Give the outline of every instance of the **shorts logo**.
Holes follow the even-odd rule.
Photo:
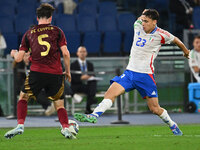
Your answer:
[[[125,77],[125,74],[123,74],[122,73],[121,78]]]
[[[152,95],[156,95],[156,92],[154,91],[150,94]]]

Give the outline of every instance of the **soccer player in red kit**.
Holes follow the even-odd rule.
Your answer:
[[[50,24],[52,20],[52,15],[54,11],[54,7],[46,3],[42,3],[36,12],[38,24],[29,29],[24,35],[20,46],[19,50],[12,50],[11,55],[16,62],[21,62],[26,52],[31,51],[30,59],[31,63],[30,72],[25,81],[23,89],[20,93],[19,100],[17,104],[17,118],[18,123],[17,127],[12,130],[8,131],[4,136],[9,139],[15,136],[24,132],[24,123],[27,113],[27,103],[30,97],[36,97],[42,89],[45,89],[47,97],[52,100],[57,111],[58,117],[62,127],[61,133],[67,138],[71,139],[76,138],[74,135],[75,131],[73,127],[68,124],[68,118],[66,109],[64,107],[64,78],[71,82],[70,65],[70,55],[66,45],[67,43],[63,31],[59,28]],[[62,71],[60,51],[61,50],[64,59],[65,71],[64,76]]]

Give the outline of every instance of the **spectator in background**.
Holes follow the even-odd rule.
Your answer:
[[[198,82],[200,83],[200,35],[198,35],[194,38],[193,43],[193,47],[194,47],[193,49],[190,53],[189,65],[194,77],[197,81]]]
[[[200,6],[200,0],[194,0],[194,2],[196,6]]]
[[[87,52],[86,48],[84,46],[80,46],[77,51],[77,53],[78,59],[72,63],[71,62],[71,66],[72,74],[71,72],[72,77],[71,86],[73,93],[85,93],[87,96],[86,110],[85,113],[88,114],[92,112],[91,109],[91,105],[97,103],[97,101],[95,98],[96,92],[96,88],[97,84],[95,80],[91,80],[90,82],[91,77],[94,76],[94,68],[92,63],[87,60],[86,61]]]
[[[73,14],[75,7],[76,9],[77,4],[72,0],[63,0],[63,4],[64,8],[63,6],[64,14]]]
[[[0,33],[0,57],[3,57],[4,55],[4,51],[7,47],[5,39],[1,32]]]
[[[40,0],[41,3],[53,3],[54,6],[55,4],[56,9],[60,3],[63,3],[63,8],[64,14],[73,14],[73,12],[77,5],[73,0]]]
[[[65,0],[40,0],[41,3],[48,3],[52,4],[56,7]]]
[[[6,42],[3,35],[2,35],[0,31],[0,58],[4,56],[4,51],[7,47]],[[1,104],[0,106],[0,116],[4,116],[3,111],[1,107]]]
[[[185,26],[183,27],[187,29],[191,28],[192,22],[192,17],[194,2],[193,0],[170,0],[170,3],[169,4],[171,12],[176,14],[176,23]]]
[[[192,18],[193,8],[195,4],[193,0],[170,0],[169,3],[169,7],[172,14],[173,12],[176,16],[176,25],[173,26],[177,26],[176,27],[175,31],[176,30],[174,34],[176,34],[181,40],[183,37],[183,30],[186,29],[190,29],[194,28],[192,21]]]

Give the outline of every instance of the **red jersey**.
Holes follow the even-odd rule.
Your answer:
[[[59,28],[50,24],[41,24],[33,27],[26,32],[23,37],[19,50],[23,50],[27,52],[28,52],[30,48],[31,52],[30,59],[31,65],[30,70],[33,71],[45,73],[56,74],[62,74],[62,69],[60,51],[60,47],[61,47],[67,44],[65,36],[62,30]]]

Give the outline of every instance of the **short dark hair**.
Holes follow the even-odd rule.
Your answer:
[[[83,45],[78,46],[80,47],[87,48]]]
[[[37,8],[36,13],[38,18],[47,18],[47,19],[51,17],[55,9],[53,6],[47,3],[44,3],[42,4]]]
[[[144,15],[153,20],[157,20],[158,22],[159,18],[159,14],[157,10],[153,9],[148,9],[141,15]]]
[[[194,41],[196,39],[200,39],[200,33],[198,36],[197,34],[194,38]]]

